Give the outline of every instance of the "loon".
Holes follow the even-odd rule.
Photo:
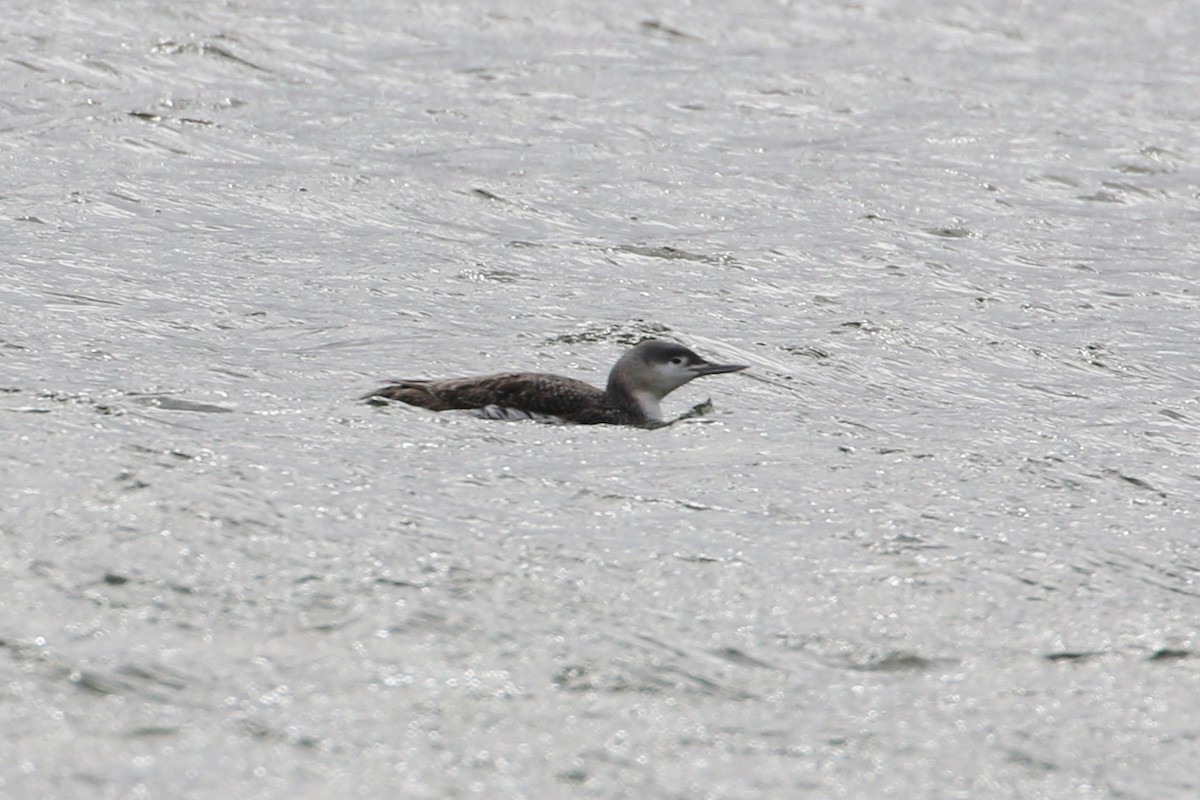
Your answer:
[[[604,391],[582,381],[552,374],[512,372],[473,377],[432,380],[395,380],[361,399],[395,400],[436,411],[458,409],[471,410],[478,416],[491,419],[553,421],[580,424],[605,424],[655,427],[664,424],[660,402],[667,394],[698,377],[744,370],[748,365],[710,363],[688,348],[675,344],[652,339],[642,341],[622,355],[613,368]]]

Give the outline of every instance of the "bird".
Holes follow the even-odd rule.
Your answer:
[[[591,425],[598,424],[655,427],[665,424],[660,401],[672,391],[700,376],[737,372],[747,369],[748,365],[711,363],[683,345],[648,338],[625,352],[611,369],[605,390],[579,380],[547,373],[508,372],[471,377],[425,380],[394,380],[361,398],[377,403],[392,400],[436,411],[470,410],[477,416],[489,419],[542,421]]]

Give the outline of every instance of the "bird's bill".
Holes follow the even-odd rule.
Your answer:
[[[750,365],[726,364],[716,364],[705,362],[698,364],[693,364],[690,368],[698,376],[736,372],[748,369]]]

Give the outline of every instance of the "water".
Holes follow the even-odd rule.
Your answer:
[[[1190,798],[1197,795],[1200,577],[1196,342],[1200,336],[1195,9],[1189,5],[975,3],[942,10],[901,0],[858,4],[428,4],[21,3],[4,22],[0,154],[4,166],[0,538],[7,591],[0,627],[0,795],[7,797],[661,797]],[[649,334],[679,340],[715,359],[754,364],[752,372],[699,380],[666,401],[676,413],[711,395],[712,416],[658,431],[495,423],[356,401],[382,378],[530,368],[601,381],[622,348]]]

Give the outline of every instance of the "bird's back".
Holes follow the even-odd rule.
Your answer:
[[[519,373],[513,372],[474,377],[433,380],[400,380],[373,392],[367,396],[395,400],[436,411],[459,409],[481,409],[494,408],[560,418],[565,421],[586,424],[614,423],[621,424],[635,424],[641,421],[636,414],[615,404],[603,391],[580,380],[544,373]]]

